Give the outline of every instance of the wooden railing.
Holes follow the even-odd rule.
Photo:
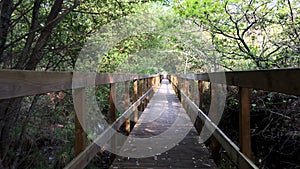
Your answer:
[[[201,120],[202,126],[205,122],[207,128],[213,129],[213,133],[212,140],[217,140],[224,148],[231,159],[238,167],[243,169],[252,168],[258,168],[251,160],[251,146],[250,123],[250,89],[254,89],[277,92],[300,96],[300,69],[280,69],[276,70],[245,71],[231,72],[204,73],[202,74],[176,75],[169,75],[168,77],[172,83],[176,92],[181,99],[182,103],[187,105],[186,109],[191,109],[194,113],[196,112]],[[222,84],[232,86],[237,86],[239,89],[239,102],[240,106],[239,121],[240,147],[239,147],[225,135],[211,119],[201,110],[203,106],[203,82],[210,82],[210,85],[217,84]],[[195,81],[197,81],[198,87],[198,95],[195,95],[195,86],[194,88]],[[211,93],[214,93],[214,88],[211,86]],[[198,104],[195,103],[196,97],[200,97],[197,100]],[[212,150],[212,152],[216,152],[216,150]],[[211,97],[215,97],[213,94]]]
[[[197,113],[203,124],[206,121],[207,127],[215,129],[213,135],[227,152],[233,162],[240,168],[257,168],[251,160],[250,112],[249,93],[249,89],[257,89],[278,92],[300,96],[300,69],[283,69],[279,70],[271,70],[230,72],[208,73],[188,75],[168,76],[182,101],[185,104],[192,110]],[[145,107],[150,98],[149,97],[155,88],[159,85],[160,77],[157,75],[143,75],[113,74],[78,73],[68,72],[43,72],[29,71],[7,70],[0,70],[0,101],[6,99],[42,94],[49,92],[73,89],[76,96],[74,99],[76,111],[82,111],[76,114],[84,115],[85,105],[85,88],[96,85],[110,84],[110,118],[111,127],[107,129],[91,144],[86,147],[86,135],[78,119],[85,117],[75,117],[75,152],[77,156],[65,168],[84,168],[99,151],[100,149],[97,143],[107,141],[113,136],[113,132],[124,122],[126,122],[126,131],[129,132],[130,126],[129,116],[133,113],[134,117],[134,122],[138,120],[137,108],[139,105],[141,110]],[[202,110],[203,98],[203,82],[207,81],[211,84],[224,84],[238,87],[240,95],[240,148],[234,144]],[[125,101],[128,108],[118,119],[116,116],[116,111],[113,99],[115,92],[115,83],[125,83],[126,93],[126,97]],[[133,82],[133,104],[129,105],[129,92],[130,82]],[[194,102],[196,98],[194,82],[197,81],[197,88],[199,92],[198,105]]]
[[[126,122],[126,132],[130,132],[130,115],[134,112],[134,121],[137,121],[139,117],[137,107],[139,106],[141,112],[146,107],[152,93],[159,86],[160,80],[160,75],[145,75],[123,74],[109,74],[87,73],[61,72],[45,72],[13,70],[0,70],[0,100],[10,99],[34,95],[43,94],[50,92],[61,91],[70,89],[74,90],[75,99],[73,100],[76,112],[75,119],[75,155],[77,155],[65,168],[84,168],[100,150],[100,146],[96,143],[103,142],[107,142],[112,137],[114,132],[118,129],[123,122]],[[86,148],[86,135],[80,122],[80,118],[84,118],[85,110],[85,88],[100,85],[110,84],[110,120],[111,126],[107,129],[90,144]],[[125,101],[128,109],[117,119],[116,110],[113,98],[116,94],[116,83],[125,83],[126,97]],[[129,94],[130,82],[133,82],[133,104],[130,105],[130,96]]]

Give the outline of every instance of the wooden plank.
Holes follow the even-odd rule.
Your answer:
[[[209,153],[204,145],[198,142],[199,136],[194,127],[193,124],[186,113],[182,108],[182,106],[179,100],[176,96],[170,84],[166,84],[166,80],[163,80],[164,85],[160,87],[151,100],[148,107],[144,111],[127,140],[120,151],[121,152],[134,153],[139,154],[143,157],[144,153],[150,153],[155,149],[162,150],[162,154],[153,153],[153,156],[149,155],[147,158],[128,158],[122,154],[125,157],[118,156],[110,168],[218,168],[209,157]],[[136,137],[141,138],[145,138],[145,141],[149,143],[134,141]],[[156,107],[156,104],[168,102],[173,104],[163,104],[163,107]],[[160,139],[158,136],[163,133],[169,133],[168,135],[164,136]],[[157,109],[164,110],[158,117]],[[167,97],[161,97],[161,95],[165,95]],[[167,148],[173,145],[173,148]],[[182,133],[177,131],[184,131]],[[178,139],[178,142],[174,141]],[[180,136],[180,138],[176,137]]]
[[[75,155],[77,155],[83,151],[85,149],[86,145],[86,134],[83,128],[84,128],[85,124],[85,107],[86,109],[85,100],[85,90],[86,89],[82,88],[74,91],[74,103],[76,113],[75,116]]]
[[[42,94],[53,91],[58,91],[70,89],[74,89],[87,87],[97,85],[107,84],[139,79],[157,76],[158,75],[143,75],[121,74],[102,74],[92,73],[54,72],[44,72],[21,70],[0,70],[0,99],[6,99],[25,96],[33,95],[38,94]]]
[[[293,69],[280,69],[268,70],[246,71],[226,72],[204,73],[200,74],[184,75],[180,75],[179,77],[190,79],[206,81],[210,81],[210,79],[214,79],[213,83],[218,83],[230,85],[256,89],[269,91],[278,92],[300,96],[300,68],[295,68]],[[224,82],[223,79],[227,79]]]
[[[241,152],[250,159],[251,159],[251,144],[250,125],[250,98],[249,89],[240,87],[239,90],[239,102],[240,106],[239,119],[239,135]]]

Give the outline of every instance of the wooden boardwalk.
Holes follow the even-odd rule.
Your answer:
[[[209,157],[209,153],[206,147],[198,142],[199,138],[197,132],[172,88],[168,80],[163,79],[162,84],[154,95],[150,102],[132,131],[122,147],[120,152],[122,156],[117,156],[112,165],[111,166],[112,169],[121,169],[126,168],[130,169],[139,168],[146,168],[150,169],[161,168],[217,168],[215,163]]]

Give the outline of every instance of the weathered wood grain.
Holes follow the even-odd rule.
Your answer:
[[[48,92],[65,90],[70,89],[75,89],[93,86],[96,85],[108,84],[128,81],[158,76],[159,75],[145,75],[123,74],[108,74],[90,73],[68,72],[41,72],[37,71],[15,70],[0,70],[0,99],[6,99],[25,96],[47,93]]]
[[[190,79],[206,81],[210,81],[214,83],[218,83],[247,88],[250,88],[263,90],[277,92],[294,95],[300,95],[300,71],[299,67],[294,69],[281,69],[267,70],[245,71],[225,72],[207,73],[199,74],[183,75],[179,75],[178,77]]]

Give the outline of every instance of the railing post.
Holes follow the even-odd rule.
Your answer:
[[[130,104],[130,96],[129,94],[130,90],[130,86],[129,81],[126,81],[125,84],[125,109],[127,110],[129,108]],[[130,118],[126,118],[126,120],[125,124],[126,124],[125,130],[129,135],[130,131]]]
[[[76,89],[74,92],[75,97],[74,102],[76,104],[74,104],[76,112],[75,117],[75,154],[76,156],[82,152],[85,148],[86,144],[86,134],[83,128],[84,128],[85,124],[85,107],[86,109],[85,100],[85,89],[83,88],[79,88],[81,89]]]
[[[153,76],[151,79],[151,85],[154,89],[155,91],[156,89],[155,82],[155,78]]]
[[[199,101],[198,105],[199,109],[203,110],[203,81],[198,80],[198,87],[199,99],[198,97]]]
[[[116,91],[116,87],[114,83],[113,83],[111,84],[110,85],[110,96],[109,100],[110,108],[110,124],[113,124],[116,120],[116,112],[115,101]],[[111,146],[112,152],[115,152],[116,142],[115,144],[116,137],[114,136],[116,135],[112,136],[111,142]],[[111,153],[110,157],[111,163],[115,158],[115,154]]]
[[[143,89],[144,91],[143,86],[143,79],[140,79],[139,82],[139,89],[138,94],[139,92],[139,97],[142,97],[143,93]],[[140,113],[141,112],[143,112],[144,108],[143,103],[142,101],[139,106]]]
[[[218,163],[220,162],[220,151],[219,153],[220,148],[220,144],[214,135],[212,135],[210,139],[211,143],[212,155],[213,159]],[[211,98],[211,106],[213,109],[217,109],[218,103],[216,98],[217,98],[216,94],[217,90],[217,85],[219,84],[211,83],[210,82]],[[214,110],[210,112],[210,117],[213,122],[215,122],[215,118],[217,115],[218,114],[213,114],[211,113],[216,113],[217,110]],[[215,99],[212,99],[213,98]]]
[[[152,78],[148,78],[147,81],[147,92],[152,86],[151,85],[152,83],[151,82]],[[149,95],[145,98],[147,98],[147,106],[150,101],[150,96]]]
[[[143,91],[144,95],[147,91],[148,89],[148,80],[146,77],[144,80],[144,93]],[[148,102],[148,97],[146,97],[146,99],[144,101],[144,110],[147,106]]]
[[[137,101],[138,95],[138,86],[137,82],[139,81],[135,80],[133,84],[134,90],[133,89],[134,93],[133,102],[135,103]],[[138,113],[137,108],[135,108],[134,113],[134,122],[136,123],[137,122],[139,117]]]
[[[116,112],[115,101],[114,103],[116,94],[116,90],[115,86],[116,87],[114,83],[113,83],[111,84],[110,85],[110,102],[109,100],[110,106],[110,124],[113,124],[115,122],[116,118]]]
[[[203,111],[203,104],[202,106],[203,102],[203,82],[199,80],[198,81],[198,105],[199,109]],[[204,123],[197,115],[197,122],[196,127],[199,133],[201,132],[204,125]]]
[[[239,114],[239,128],[240,144],[241,152],[251,159],[251,144],[250,125],[250,97],[249,90],[250,89],[246,88],[239,87],[240,111]]]
[[[188,99],[190,95],[190,90],[189,92],[190,89],[189,84],[190,86],[189,81],[188,79],[184,79],[184,86],[185,94],[187,97]],[[193,120],[189,110],[189,106],[186,102],[184,105],[184,107],[187,113],[190,117],[193,122]]]
[[[156,78],[157,88],[158,89],[160,85],[160,76],[159,74]]]
[[[190,97],[190,92],[189,89],[190,91],[189,84],[189,80],[188,79],[184,79],[184,83],[185,93],[188,98]],[[187,103],[186,102],[185,107],[189,115],[190,115],[189,112],[190,113],[188,109],[188,107],[189,107]]]
[[[190,82],[190,97],[193,102],[195,102],[195,84],[193,83],[195,83],[193,79],[191,79]]]

